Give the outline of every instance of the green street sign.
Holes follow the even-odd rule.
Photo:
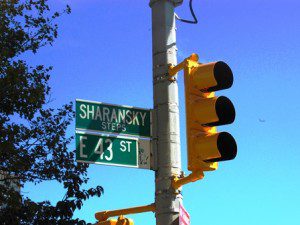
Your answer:
[[[84,132],[80,132],[76,131],[76,160],[79,162],[91,163],[100,164],[120,166],[133,167],[138,167],[138,139],[129,137],[115,137],[107,135],[99,134],[89,134]]]
[[[76,99],[76,130],[89,130],[99,132],[104,132],[120,134],[133,135],[145,137],[151,137],[151,132],[150,128],[151,126],[151,115],[149,109],[145,109],[133,107],[118,105],[106,104],[98,102],[89,101]]]

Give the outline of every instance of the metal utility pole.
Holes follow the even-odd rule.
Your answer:
[[[174,8],[182,3],[183,0],[150,0],[150,6],[152,10],[152,33],[153,73],[153,83],[154,103],[155,117],[153,127],[153,144],[156,157],[155,161],[156,165],[155,172],[155,195],[156,217],[156,225],[173,225],[178,224],[179,205],[182,200],[181,194],[173,189],[171,185],[171,180],[174,175],[179,176],[181,172],[180,137],[179,122],[178,87],[176,79],[171,82],[168,78],[168,64],[177,65],[176,33]]]

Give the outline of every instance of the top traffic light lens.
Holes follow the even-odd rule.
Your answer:
[[[216,81],[217,85],[213,87],[208,88],[207,91],[210,92],[226,89],[230,88],[232,86],[233,82],[233,74],[229,66],[225,63],[221,61],[219,61],[214,64],[213,71],[214,77]]]

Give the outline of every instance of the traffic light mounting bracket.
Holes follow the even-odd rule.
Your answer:
[[[151,212],[149,211],[155,212],[156,208],[154,202],[153,204],[142,206],[135,207],[122,209],[114,210],[109,210],[95,213],[95,218],[100,222],[106,221],[109,217],[125,215],[130,214],[134,214],[146,212]]]
[[[180,188],[182,186],[189,183],[194,182],[198,180],[200,180],[204,178],[204,174],[203,171],[193,171],[192,173],[185,177],[181,178],[177,177],[178,176],[173,177],[172,184],[172,186],[175,190]]]
[[[172,65],[169,66],[168,75],[169,73],[169,80],[173,80],[173,78],[180,70],[188,68],[192,68],[194,65],[198,65],[199,64],[198,61],[199,58],[197,54],[193,53],[193,54],[177,65],[176,66]]]

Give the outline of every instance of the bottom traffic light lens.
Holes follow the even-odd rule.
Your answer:
[[[218,135],[217,140],[217,147],[221,157],[217,158],[209,159],[210,160],[205,160],[205,162],[215,162],[222,161],[231,160],[235,158],[237,154],[237,146],[235,140],[232,136],[232,135],[226,132],[222,132],[217,134]]]

